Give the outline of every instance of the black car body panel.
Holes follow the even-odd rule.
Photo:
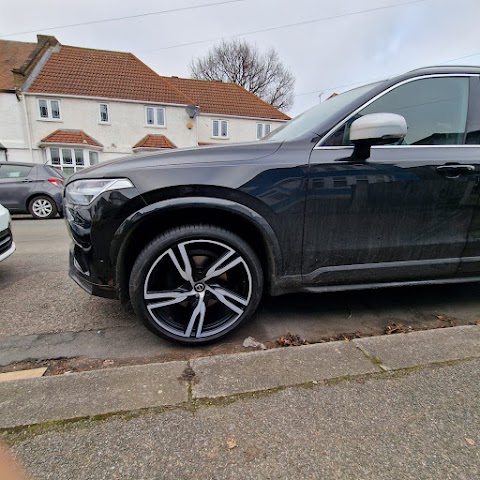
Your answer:
[[[104,192],[89,206],[66,204],[66,215],[74,242],[71,259],[71,275],[89,292],[105,296],[123,296],[130,269],[141,248],[156,235],[168,228],[185,223],[208,223],[225,226],[254,243],[264,264],[268,289],[273,294],[295,291],[322,291],[381,286],[478,280],[480,276],[480,147],[477,137],[480,130],[480,69],[471,67],[434,67],[420,70],[374,85],[364,94],[313,124],[308,130],[292,139],[282,139],[281,134],[257,143],[197,148],[133,156],[101,164],[72,176],[67,183],[83,179],[128,178],[136,188]],[[328,146],[328,137],[358,109],[392,87],[410,80],[448,75],[468,77],[469,85],[468,116],[465,127],[466,145],[402,145],[373,147],[368,161],[358,162],[352,156],[353,146]],[[472,167],[467,176],[437,169],[451,164]]]

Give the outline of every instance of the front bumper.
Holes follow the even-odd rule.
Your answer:
[[[101,297],[114,299],[118,298],[116,290],[114,287],[107,285],[102,285],[96,284],[90,281],[84,272],[81,271],[79,266],[75,259],[74,254],[70,252],[69,270],[69,274],[70,278],[89,294]]]
[[[8,228],[0,232],[0,261],[4,260],[12,254],[13,254],[16,248],[10,228]]]

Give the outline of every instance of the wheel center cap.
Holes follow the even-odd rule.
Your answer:
[[[205,289],[205,285],[201,283],[199,283],[195,285],[194,288],[196,292],[203,292]]]

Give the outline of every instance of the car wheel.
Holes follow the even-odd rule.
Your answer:
[[[47,219],[54,218],[58,212],[57,207],[54,201],[50,198],[46,196],[37,196],[30,201],[29,206],[29,211],[35,219]]]
[[[155,239],[140,253],[132,269],[129,286],[131,302],[136,314],[143,320],[147,327],[157,335],[186,344],[204,344],[220,338],[235,328],[253,314],[257,307],[263,291],[263,276],[260,262],[250,246],[235,234],[221,228],[205,225],[190,225],[170,230]]]

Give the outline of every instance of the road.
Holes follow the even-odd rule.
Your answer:
[[[70,280],[67,273],[69,238],[63,220],[36,221],[28,218],[18,218],[13,221],[13,231],[17,249],[16,253],[0,265],[0,295],[2,299],[2,309],[0,313],[0,351],[6,352],[2,365],[27,359],[69,357],[80,357],[104,359],[153,357],[182,358],[213,353],[224,353],[243,350],[242,344],[245,337],[252,336],[261,342],[272,344],[276,339],[289,333],[297,335],[311,343],[357,333],[364,335],[382,334],[387,326],[397,324],[418,329],[475,323],[480,317],[479,284],[401,288],[384,290],[322,294],[297,294],[274,298],[265,297],[254,318],[220,343],[198,349],[177,346],[156,337],[145,329],[134,314],[122,308],[119,302],[90,296]]]

